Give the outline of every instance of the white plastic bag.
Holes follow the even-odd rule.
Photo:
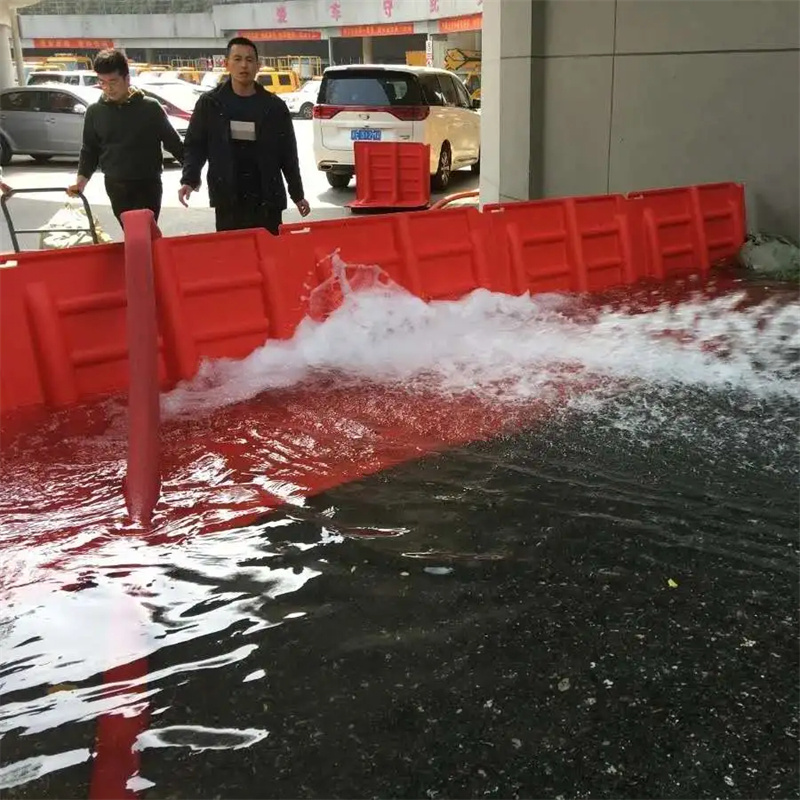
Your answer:
[[[93,244],[88,216],[82,204],[68,203],[55,213],[51,219],[40,228],[40,249],[55,249],[71,247],[82,245]],[[112,238],[103,231],[95,216],[94,224],[97,235],[98,242],[111,242]],[[62,231],[55,231],[51,229],[67,229]]]

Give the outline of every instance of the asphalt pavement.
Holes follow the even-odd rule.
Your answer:
[[[349,216],[352,212],[345,205],[355,199],[355,181],[345,190],[331,189],[324,175],[316,169],[313,152],[312,121],[295,120],[294,125],[297,138],[304,188],[312,209],[309,221]],[[189,209],[180,206],[177,196],[180,180],[180,168],[176,165],[167,165],[163,175],[164,197],[160,226],[163,233],[168,236],[214,231],[214,213],[209,207],[205,186],[192,196]],[[37,164],[27,156],[16,156],[5,170],[5,181],[15,188],[63,188],[74,181],[78,159],[55,159],[45,164]],[[34,229],[43,226],[69,199],[55,191],[14,196],[7,204],[16,229]],[[102,175],[98,173],[93,177],[86,190],[86,196],[103,230],[118,242],[122,237],[122,232],[112,213],[104,188]],[[478,189],[478,178],[467,169],[453,174],[448,193]],[[20,236],[21,248],[25,250],[39,248],[38,235]],[[0,251],[6,252],[12,249],[8,231],[4,223],[0,235]],[[284,223],[297,222],[301,218],[292,203],[284,216]],[[438,199],[443,194],[434,194],[432,200]]]

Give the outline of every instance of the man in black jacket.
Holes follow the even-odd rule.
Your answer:
[[[257,84],[258,58],[255,43],[243,37],[235,37],[228,42],[226,66],[231,78],[200,97],[196,105],[185,138],[185,154],[179,200],[185,207],[192,192],[200,187],[202,167],[208,162],[208,190],[210,203],[215,209],[217,231],[262,227],[277,236],[287,202],[284,176],[292,199],[303,217],[311,211],[304,197],[295,136],[291,116],[285,103]]]
[[[82,145],[76,182],[67,189],[68,195],[75,196],[81,193],[99,165],[104,173],[106,190],[117,220],[125,211],[149,208],[157,220],[161,209],[163,153],[162,145],[178,162],[183,160],[183,143],[158,101],[144,96],[139,90],[131,88],[128,61],[121,51],[110,49],[101,51],[95,59],[94,66],[103,95],[101,100],[90,105],[85,114]]]

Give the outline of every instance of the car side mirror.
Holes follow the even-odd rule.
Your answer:
[[[73,113],[83,115],[86,113],[87,108],[84,104],[80,103],[76,103],[72,109]]]

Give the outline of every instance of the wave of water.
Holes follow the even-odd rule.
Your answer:
[[[800,397],[800,304],[780,298],[748,306],[745,291],[709,300],[698,294],[681,302],[662,302],[645,312],[632,307],[592,307],[576,296],[559,294],[515,297],[478,290],[460,300],[426,303],[377,274],[374,268],[362,267],[361,291],[345,291],[343,303],[322,323],[305,318],[290,342],[269,342],[242,361],[220,360],[205,362],[196,378],[165,396],[163,406],[169,416],[194,415],[333,372],[339,382],[368,381],[373,384],[411,386],[444,394],[472,393],[500,401],[524,401],[540,397],[557,381],[584,381],[588,376],[650,383],[687,384],[723,389],[743,389],[754,394]],[[333,278],[346,286],[342,263]]]

